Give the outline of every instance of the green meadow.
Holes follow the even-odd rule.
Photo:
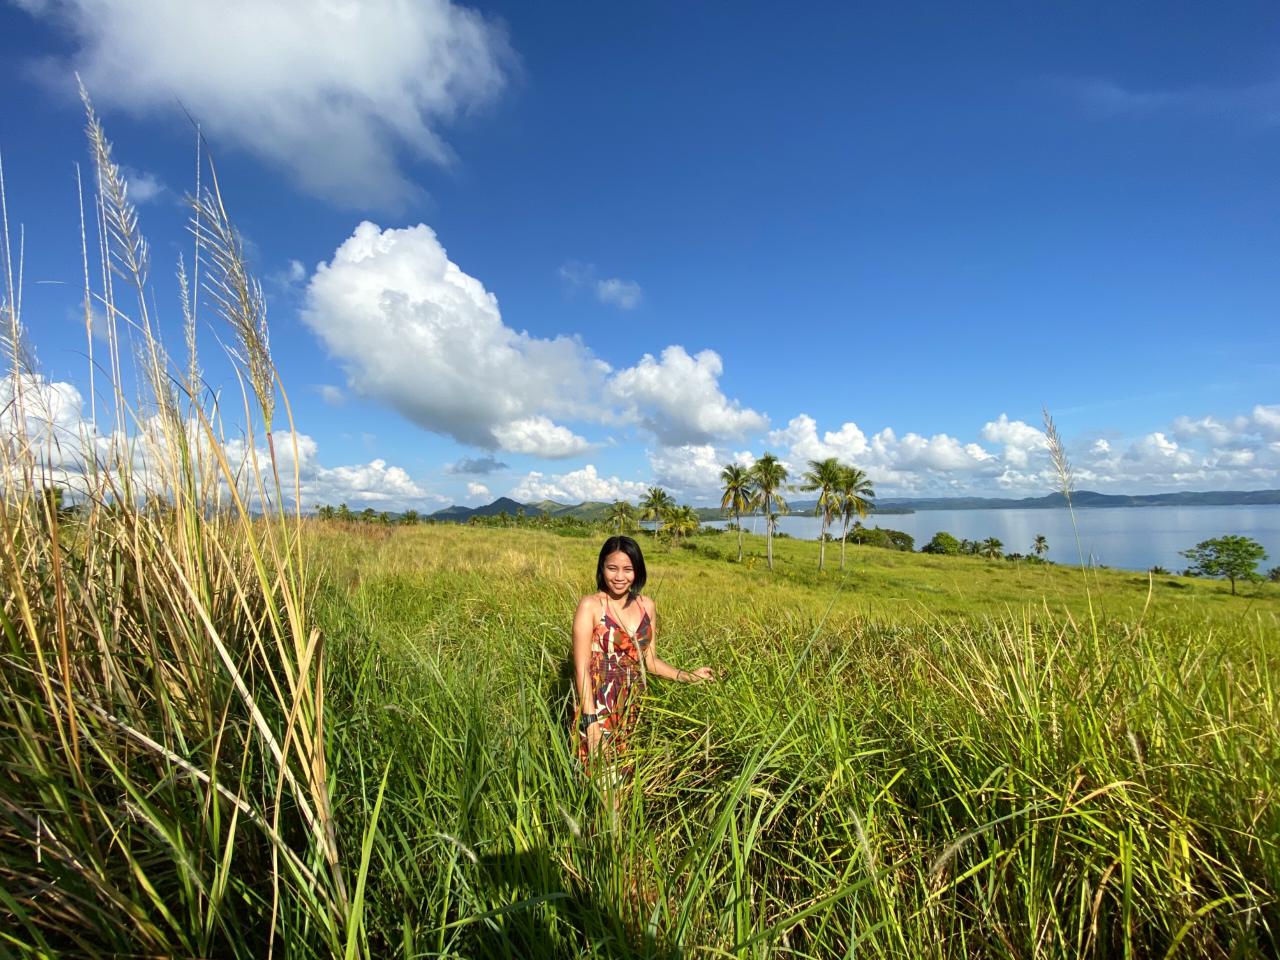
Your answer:
[[[532,531],[433,526],[378,531],[321,529],[312,547],[325,584],[320,614],[338,661],[328,692],[340,818],[348,847],[357,846],[382,795],[365,911],[374,954],[486,956],[1254,956],[1275,951],[1280,871],[1276,678],[1280,663],[1280,589],[1266,584],[1232,599],[1223,583],[849,548],[845,570],[816,574],[817,544],[785,540],[775,543],[776,573],[764,568],[763,540],[751,538],[740,566],[733,534],[701,535],[677,550],[649,543],[650,591],[659,602],[661,655],[683,665],[711,664],[724,675],[717,685],[652,684],[644,710],[637,774],[617,817],[578,773],[566,735],[568,624],[577,595],[591,591],[596,543]]]
[[[4,299],[5,415],[13,429],[0,448],[0,954],[26,957],[877,958],[1260,957],[1280,954],[1280,583],[1247,584],[1233,597],[1225,582],[849,547],[842,570],[837,546],[817,572],[818,544],[778,538],[770,571],[761,539],[748,537],[741,564],[734,533],[695,533],[674,547],[644,534],[661,656],[680,666],[711,665],[722,677],[712,685],[651,684],[644,702],[629,785],[608,795],[579,769],[570,732],[569,624],[578,597],[590,591],[603,524],[586,537],[527,528],[323,522],[277,506],[302,502],[289,401],[270,357],[262,291],[253,279],[215,183],[191,204],[201,288],[215,308],[244,392],[233,402],[202,383],[185,272],[182,309],[192,353],[172,362],[154,331],[146,252],[120,169],[90,110],[96,262],[85,276],[113,278],[85,296],[94,393],[107,428],[79,437],[58,436],[27,354],[12,280]]]

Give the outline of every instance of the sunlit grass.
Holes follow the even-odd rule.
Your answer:
[[[390,772],[382,817],[397,825],[379,849],[371,893],[385,950],[406,934],[428,955],[1041,956],[1264,953],[1274,949],[1278,871],[1276,598],[1268,595],[1234,616],[1215,608],[1207,584],[1165,601],[1123,574],[1098,573],[1094,599],[1107,609],[1094,636],[1065,572],[1038,568],[1021,583],[999,563],[875,554],[851,563],[848,579],[776,576],[694,551],[650,552],[651,590],[660,602],[662,655],[678,663],[714,663],[726,674],[717,686],[654,685],[644,713],[637,784],[616,827],[576,772],[564,723],[567,620],[577,594],[589,591],[593,545],[536,532],[426,527],[368,539],[318,530],[314,553],[333,557],[322,619],[340,642],[346,672],[332,678],[339,787],[370,800],[384,768]],[[928,586],[964,581],[961,614],[930,611]],[[864,596],[885,581],[898,582],[910,599]],[[782,543],[793,561],[816,559],[816,544]],[[703,542],[737,556],[729,535]],[[404,889],[433,891],[413,903]]]

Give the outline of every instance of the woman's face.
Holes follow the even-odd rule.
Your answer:
[[[605,557],[603,569],[604,578],[611,594],[616,597],[621,597],[629,591],[635,579],[635,572],[631,560],[625,552],[617,551]]]

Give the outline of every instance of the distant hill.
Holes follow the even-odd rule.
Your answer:
[[[1082,490],[1072,494],[1072,505],[1079,507],[1205,506],[1216,505],[1259,505],[1280,504],[1280,490],[1191,492],[1187,491],[1145,495],[1111,495]],[[1060,492],[1040,497],[1026,498],[941,497],[937,498],[886,498],[879,503],[884,506],[898,506],[918,510],[1015,509],[1052,509],[1066,506],[1065,498]]]
[[[1072,498],[1073,505],[1081,508],[1112,507],[1241,505],[1263,505],[1280,504],[1280,490],[1181,492],[1144,495],[1110,495],[1087,491],[1076,492]],[[513,516],[523,510],[526,515],[547,515],[553,517],[568,517],[588,521],[598,521],[606,518],[612,503],[592,501],[577,504],[564,504],[548,499],[522,504],[508,497],[501,497],[489,504],[473,508],[454,505],[430,514],[433,520],[465,522],[472,516],[495,516],[504,512]],[[1040,497],[1026,498],[943,497],[933,498],[884,498],[877,501],[873,514],[890,515],[932,510],[1029,509],[1051,509],[1065,506],[1065,499],[1059,492]],[[812,514],[816,508],[816,500],[802,500],[789,503],[790,514]],[[701,521],[725,519],[726,515],[719,507],[700,507],[695,510]]]
[[[877,500],[870,511],[870,514],[907,514],[915,512],[909,507],[893,505],[888,501],[881,501]],[[789,514],[814,514],[817,508],[817,499],[812,500],[788,501]]]

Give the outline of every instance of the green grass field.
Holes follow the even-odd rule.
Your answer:
[[[365,909],[372,955],[471,956],[1252,956],[1276,951],[1280,877],[1280,751],[1276,681],[1280,671],[1280,591],[1268,584],[1231,599],[1223,583],[1090,571],[1091,621],[1082,571],[850,548],[846,571],[816,575],[817,544],[782,540],[775,575],[753,558],[738,566],[733,535],[694,538],[695,549],[649,548],[650,592],[659,601],[661,655],[681,665],[713,664],[725,677],[713,687],[653,683],[645,708],[637,774],[617,822],[574,765],[565,731],[568,624],[577,595],[591,591],[596,543],[529,531],[437,527],[319,532],[313,553],[325,569],[321,618],[337,663],[328,692],[339,815],[348,849],[364,836],[385,775]]]

